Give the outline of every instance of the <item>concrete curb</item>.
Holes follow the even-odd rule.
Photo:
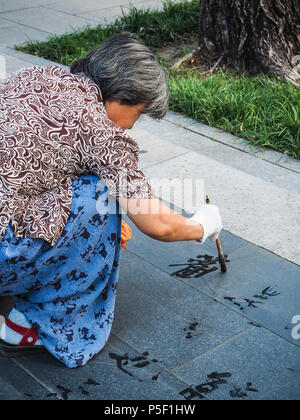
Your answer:
[[[10,56],[29,63],[33,65],[46,66],[56,65],[66,69],[67,70],[69,70],[69,67],[40,57],[25,53],[22,52],[10,47],[3,44],[0,44],[0,53]]]
[[[247,140],[240,138],[213,127],[203,124],[176,112],[170,111],[166,117],[166,120],[171,123],[211,139],[215,141],[229,146],[263,160],[300,174],[300,161],[293,158],[282,153],[265,148],[251,145]]]

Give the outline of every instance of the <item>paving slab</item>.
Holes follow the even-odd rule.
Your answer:
[[[9,28],[11,26],[11,22],[7,21],[8,20],[2,19],[0,16],[0,30],[3,29]],[[0,40],[3,42],[3,39]]]
[[[149,131],[137,128],[135,128],[127,131],[128,134],[137,140],[140,148],[140,152],[139,167],[142,169],[173,158],[184,154],[189,152],[189,150],[185,148],[175,144],[171,142],[166,141],[162,142],[161,138],[157,135],[152,135]]]
[[[106,24],[114,22],[118,17],[122,16],[122,13],[128,13],[131,6],[133,6],[139,9],[156,8],[162,8],[163,0],[148,0],[144,1],[126,0],[114,0],[109,4],[104,1],[89,0],[84,3],[78,0],[65,0],[60,2],[49,3],[46,7],[52,9],[60,11],[81,17],[90,19],[97,22],[97,24]]]
[[[9,385],[4,381],[0,378],[0,401],[3,400],[10,401],[25,400],[25,398],[20,394],[11,386]]]
[[[30,41],[35,41],[37,40],[42,41],[46,41],[51,34],[43,29],[39,29],[30,27],[7,20],[3,20],[3,24],[0,27],[0,39],[2,43],[13,48],[16,44],[20,46]],[[22,68],[22,63],[20,68],[18,69]]]
[[[76,15],[78,16],[88,18],[97,21],[98,24],[108,24],[114,22],[117,18],[121,17],[123,13],[128,14],[130,7],[134,6],[138,9],[158,9],[162,7],[162,1],[160,0],[154,1],[156,0],[148,0],[150,1],[140,2],[128,4],[125,1],[124,4],[109,8],[100,8],[95,10],[91,10],[87,12],[81,12]]]
[[[186,399],[196,399],[201,395],[212,400],[300,400],[300,366],[299,349],[267,331],[262,329],[253,328],[216,348],[171,373],[190,384],[183,392]]]
[[[132,0],[134,1],[129,1],[129,5],[133,5],[137,8],[153,8],[151,9],[159,8],[163,7],[164,0]],[[189,1],[191,0],[187,0]]]
[[[180,278],[200,291],[225,304],[255,322],[273,331],[296,345],[300,347],[300,340],[293,339],[292,332],[295,327],[292,323],[293,318],[300,313],[300,291],[299,287],[300,267],[263,249],[245,241],[225,231],[220,237],[224,253],[228,255],[228,272],[224,274],[220,272],[220,267],[217,260],[218,254],[215,244],[209,241],[203,246],[199,245],[194,242],[155,244],[153,240],[145,236],[136,229],[126,218],[132,228],[134,240],[128,246],[129,250],[159,268],[175,277]]]
[[[33,398],[41,400],[53,399],[54,398],[49,396],[49,391],[37,381],[33,378],[20,367],[18,365],[14,360],[6,358],[0,355],[0,400],[29,400]]]
[[[115,20],[121,16],[124,10],[124,14],[125,13],[129,11],[129,8],[125,6],[117,6],[107,9],[102,9],[94,10],[86,12],[79,13],[77,16],[90,19],[96,23],[96,24],[100,24],[104,26],[111,23],[115,22]]]
[[[122,254],[120,278],[118,289],[118,294],[113,333],[141,352],[147,351],[156,358],[165,369],[172,369],[186,362],[218,345],[223,341],[251,327],[246,319],[237,314],[186,284],[180,280],[173,277],[147,262],[128,252]]]
[[[300,340],[294,338],[292,333],[295,326],[292,321],[295,316],[300,315],[300,291],[299,287],[300,267],[256,246],[250,245],[234,252],[229,256],[230,262],[228,272],[224,277],[216,272],[208,274],[200,279],[191,278],[185,280],[197,289],[225,303],[232,308],[246,316],[250,319],[274,332],[300,348]]]
[[[108,3],[107,1],[103,0],[86,0],[84,3],[79,0],[63,0],[61,1],[47,1],[47,7],[53,9],[61,11],[78,15],[84,13],[88,13],[94,11],[107,10],[111,10],[113,14],[115,8],[125,7],[128,8],[131,6],[134,6],[138,8],[160,7],[164,1],[160,0],[112,0]]]
[[[1,17],[15,23],[22,24],[41,31],[47,32],[48,34],[59,35],[70,32],[74,32],[76,29],[84,27],[88,25],[95,26],[95,22],[87,18],[83,18],[58,11],[45,8],[42,6],[33,8],[15,11],[1,14]]]
[[[48,393],[59,399],[80,400],[152,400],[184,399],[179,393],[186,386],[185,382],[177,379],[170,375],[161,368],[151,355],[140,353],[117,338],[111,335],[109,342],[102,352],[92,361],[87,365],[81,368],[71,370],[66,368],[53,358],[46,354],[17,358],[19,366],[25,369],[48,389]],[[36,399],[34,393],[32,399]]]
[[[29,8],[40,6],[49,3],[49,0],[25,0],[27,1],[21,0],[1,0],[0,7],[0,14],[11,11],[19,10]]]
[[[48,354],[22,357],[12,360],[22,370],[17,372],[15,366],[0,358],[0,378],[11,386],[16,386],[12,378],[19,379],[21,395],[27,399],[122,399],[126,400],[135,399],[285,399],[299,398],[300,381],[299,348],[252,321],[253,314],[241,312],[233,306],[227,307],[215,300],[221,296],[215,291],[234,288],[234,281],[223,277],[213,281],[208,279],[213,273],[200,278],[209,285],[207,289],[199,287],[199,278],[191,280],[173,277],[128,251],[122,253],[121,269],[113,331],[108,344],[100,354],[84,368],[68,370]],[[274,301],[272,316],[277,323],[276,309],[281,311],[276,288],[269,289],[265,293],[275,294],[264,301],[265,313],[269,312]],[[253,294],[256,286],[240,278],[241,285]],[[34,383],[22,387],[29,374]],[[287,296],[284,305],[288,308],[291,300]],[[234,260],[229,266],[231,273],[235,264]],[[190,282],[191,287],[182,282]],[[285,271],[288,278],[291,274]]]
[[[110,10],[116,7],[120,7],[122,4],[127,5],[130,3],[125,0],[112,0],[108,2],[104,0],[86,0],[83,2],[80,0],[73,0],[51,1],[51,0],[47,2],[46,8],[52,9],[76,15],[83,13],[88,12],[104,9]]]

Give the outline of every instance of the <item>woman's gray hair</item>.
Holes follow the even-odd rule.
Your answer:
[[[145,46],[141,43],[135,35],[125,32],[111,37],[94,49],[86,56],[74,62],[71,67],[71,73],[75,74],[84,73],[94,81],[100,89],[104,103],[108,100],[120,100],[121,104],[133,106],[146,103],[143,113],[147,114],[156,119],[162,119],[167,113],[169,101],[169,93],[167,83],[167,77],[166,73],[156,60],[154,54]]]

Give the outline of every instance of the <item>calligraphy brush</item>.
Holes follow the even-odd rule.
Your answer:
[[[224,273],[228,272],[227,271],[227,268],[226,259],[223,252],[221,244],[219,237],[216,241],[216,243],[219,255],[219,262],[221,267],[221,271]],[[206,203],[208,204],[211,204],[209,197],[207,195],[206,199]]]

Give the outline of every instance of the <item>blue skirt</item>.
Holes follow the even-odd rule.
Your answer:
[[[121,215],[109,213],[107,190],[97,177],[90,175],[73,180],[73,199],[71,213],[62,235],[56,245],[52,247],[43,239],[16,238],[10,224],[0,247],[0,296],[17,296],[16,309],[23,313],[28,321],[37,332],[47,350],[60,361],[70,368],[83,366],[104,347],[109,337],[113,321],[119,269],[121,234]]]

